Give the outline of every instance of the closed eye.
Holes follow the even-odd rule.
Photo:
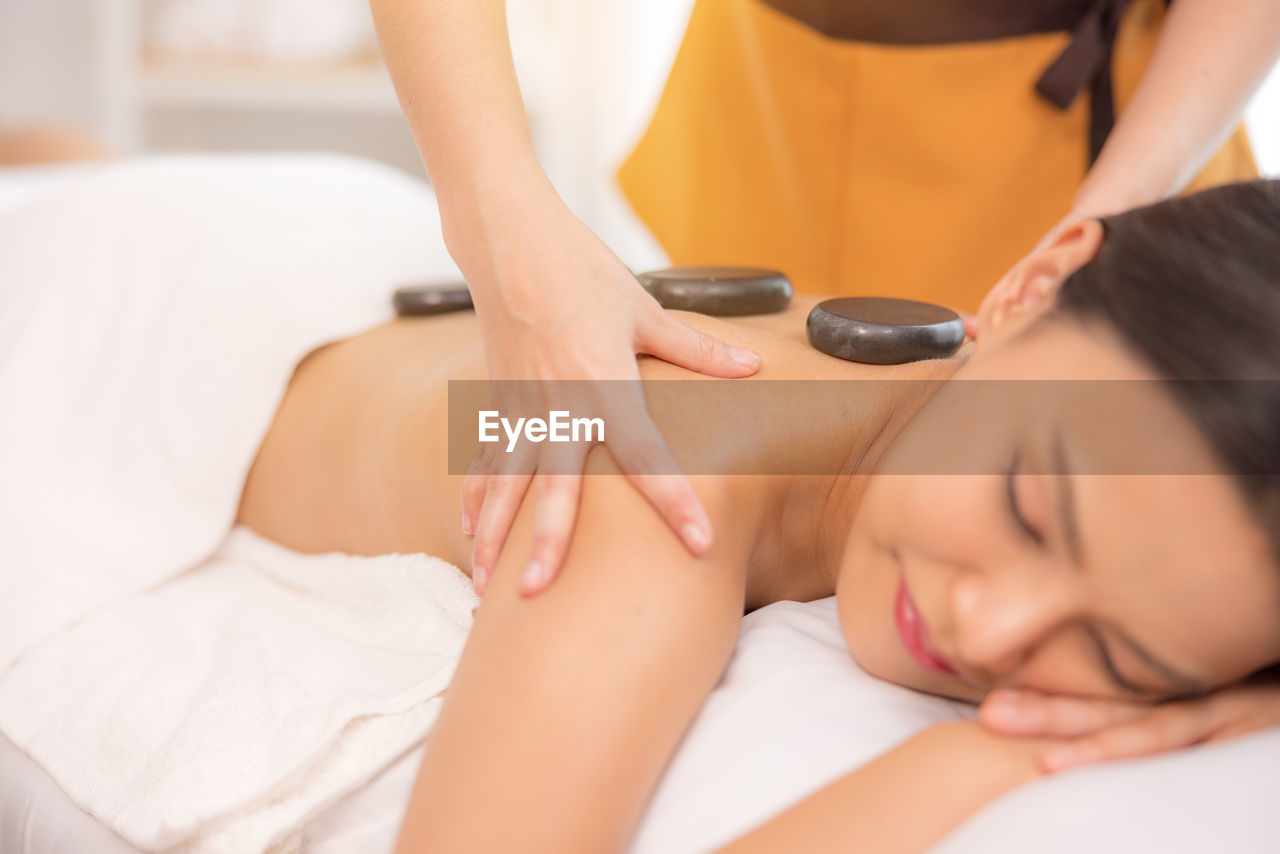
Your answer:
[[[1125,678],[1117,669],[1106,644],[1096,629],[1091,626],[1086,628],[1086,630],[1096,645],[1104,669],[1109,677],[1111,682],[1124,692],[1144,697],[1153,696],[1156,692],[1138,685]]]
[[[1019,530],[1037,546],[1044,546],[1044,535],[1029,522],[1022,511],[1018,501],[1016,487],[1016,478],[1021,460],[1021,452],[1015,452],[1013,459],[1005,477],[1005,489],[1008,510]]]

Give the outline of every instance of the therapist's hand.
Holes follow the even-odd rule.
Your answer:
[[[1053,291],[1054,282],[1046,278],[1029,277],[1021,274],[1020,267],[1030,258],[1049,245],[1064,231],[1072,225],[1091,217],[1080,211],[1073,211],[1051,228],[1029,253],[1017,262],[993,287],[984,298],[976,315],[965,316],[966,336],[977,339],[980,329],[989,329],[998,324],[1018,305],[1029,307],[1046,299]]]
[[[1280,681],[1255,678],[1198,697],[1155,704],[1051,695],[1033,691],[1000,689],[991,693],[980,706],[979,719],[990,730],[1007,735],[1066,738],[1072,740],[1046,750],[1040,757],[1041,766],[1050,773],[1078,765],[1157,754],[1205,742],[1219,741],[1280,724]]]
[[[494,382],[494,408],[503,413],[546,415],[552,406],[546,380],[633,380],[635,384],[570,383],[586,397],[585,410],[604,417],[606,444],[620,467],[695,556],[710,548],[713,534],[708,516],[650,418],[640,391],[637,354],[648,354],[706,375],[730,379],[754,374],[761,362],[755,352],[730,346],[667,315],[612,252],[553,194],[535,193],[469,224],[459,222],[446,238],[473,292],[491,380],[525,380],[531,382]],[[531,552],[524,563],[521,589],[527,596],[544,590],[559,573],[573,533],[588,446],[578,442],[567,445],[538,444],[542,452],[504,453],[504,447],[486,443],[470,469],[462,488],[462,526],[473,535],[473,584],[483,594],[525,493],[532,484],[537,496]],[[554,408],[565,409],[563,395],[557,395]]]

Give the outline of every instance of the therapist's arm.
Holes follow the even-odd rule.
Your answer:
[[[1234,130],[1246,105],[1280,55],[1280,4],[1274,0],[1175,0],[1169,8],[1152,59],[1075,198],[1073,213],[1093,218],[1157,201],[1184,189]]]
[[[370,0],[379,41],[409,125],[445,215],[446,238],[451,247],[467,241],[456,226],[482,224],[473,208],[482,207],[488,199],[552,193],[535,157],[508,40],[504,0]]]
[[[699,332],[662,310],[611,251],[563,203],[536,161],[513,65],[502,0],[371,0],[378,37],[408,121],[437,194],[446,245],[467,280],[476,308],[490,378],[500,381],[493,389],[493,407],[506,414],[544,416],[564,403],[550,400],[547,384],[562,380],[639,380],[636,354],[649,354],[700,373],[727,378],[751,375],[759,365],[759,357]],[[580,500],[582,456],[556,462],[506,455],[500,460],[481,454],[463,485],[460,520],[464,532],[475,535],[471,575],[482,594],[504,545],[513,519],[535,472],[560,475],[545,479],[534,536],[521,557],[524,594],[543,591],[557,575],[569,545]],[[585,395],[599,392],[594,413],[613,426],[605,440],[629,478],[694,555],[708,550],[714,537],[708,516],[656,430],[639,395],[607,394],[581,383]]]
[[[1071,209],[1045,236],[1037,248],[1045,246],[1070,225],[1083,219],[1097,218],[1159,201],[1183,191],[1235,129],[1243,110],[1280,55],[1280,3],[1275,0],[1174,0],[1168,10],[1152,58],[1073,200]],[[1012,270],[998,281],[982,302],[977,317],[966,320],[966,329],[972,336],[993,325],[1016,304],[1031,305],[1047,297],[1051,286],[1047,282],[1038,288],[1020,283]]]

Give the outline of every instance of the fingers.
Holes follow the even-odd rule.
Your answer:
[[[536,505],[530,559],[524,569],[521,581],[521,593],[526,596],[536,595],[546,589],[558,576],[566,556],[577,516],[583,475],[576,474],[539,474],[535,480]]]
[[[711,522],[704,508],[661,437],[657,429],[642,407],[631,414],[631,429],[608,445],[620,467],[632,483],[648,500],[693,555],[701,556],[710,549],[713,537]]]
[[[660,313],[655,315],[643,334],[639,344],[641,351],[696,372],[722,378],[737,378],[755,374],[760,364],[760,356],[751,350],[727,345],[713,336],[695,329],[669,315]]]
[[[1149,704],[1059,695],[1051,695],[1033,691],[999,689],[991,693],[982,703],[979,712],[980,721],[991,730],[1007,734],[1065,738],[1083,735],[1146,715],[1154,708]]]
[[[533,461],[529,454],[518,451],[505,461],[503,470],[486,476],[482,505],[476,525],[472,556],[472,581],[478,594],[483,594],[533,475]]]
[[[1074,766],[1099,761],[1132,758],[1154,754],[1192,745],[1208,738],[1220,725],[1218,711],[1210,700],[1192,700],[1158,706],[1146,715],[1129,722],[1106,729],[1068,744],[1050,748],[1041,756],[1041,763],[1045,770],[1052,773]]]
[[[464,479],[461,490],[461,525],[464,533],[469,536],[476,534],[476,522],[480,517],[488,484],[488,478],[494,463],[496,444],[485,443],[473,460]]]

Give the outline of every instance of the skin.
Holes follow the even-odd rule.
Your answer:
[[[439,202],[444,240],[472,292],[489,375],[501,379],[638,379],[637,354],[648,354],[709,376],[731,378],[751,375],[759,365],[758,355],[742,346],[735,348],[661,310],[622,263],[564,204],[536,161],[512,61],[503,0],[371,0],[381,48]],[[704,554],[715,537],[708,515],[688,481],[681,477],[646,478],[647,470],[674,470],[669,451],[641,401],[618,401],[606,414],[614,422],[635,425],[631,432],[610,437],[610,448],[631,479],[694,554]],[[504,459],[479,456],[466,483],[457,485],[463,497],[463,526],[477,537],[472,562],[482,589],[497,560],[530,481],[529,472],[508,470]],[[527,590],[545,589],[562,565],[579,504],[585,455],[576,457],[574,474],[543,480],[538,538],[523,555]],[[500,409],[550,409],[531,384],[528,394],[499,397]]]
[[[1168,8],[1156,48],[1146,71],[1073,200],[1071,209],[1042,241],[1042,247],[1071,224],[1084,219],[1100,217],[1167,198],[1185,189],[1235,127],[1245,106],[1280,56],[1280,5],[1262,0],[1179,0]],[[1017,301],[1041,301],[1052,288],[1049,282],[1034,283],[1012,273],[1002,278],[983,301],[978,314],[989,322],[997,312],[1006,313]]]
[[[651,354],[693,371],[720,377],[748,377],[759,364],[751,350],[734,350],[702,328],[679,323],[646,298],[619,260],[564,204],[536,162],[507,37],[505,0],[371,0],[379,41],[440,204],[445,239],[474,296],[490,374],[500,378],[565,379],[636,378],[635,354]],[[1280,6],[1268,0],[1178,0],[1166,18],[1153,60],[1055,234],[1069,223],[1159,199],[1182,190],[1224,140],[1280,51]],[[643,471],[670,468],[668,451],[640,405],[611,413],[638,426],[627,441],[611,441],[611,450],[635,483],[695,556],[706,553],[714,537],[710,519],[686,480],[645,478]],[[475,561],[484,579],[493,568],[529,482],[527,475],[506,473],[481,457],[463,493],[464,525],[478,537]],[[523,556],[527,591],[545,590],[561,567],[574,526],[582,482],[567,474],[543,484],[538,539]],[[1005,276],[983,303],[981,314],[991,317],[1026,296],[1044,295],[1018,286],[1024,278]],[[539,401],[507,400],[504,408],[548,408]]]
[[[762,428],[722,450],[725,473],[757,454],[784,454],[797,447],[849,475],[743,476],[709,473],[689,477],[721,535],[701,558],[690,554],[601,448],[590,453],[579,528],[560,581],[536,598],[520,595],[521,553],[533,544],[538,488],[524,501],[498,564],[423,759],[397,850],[616,850],[624,847],[671,753],[729,658],[743,611],[785,598],[807,600],[837,592],[841,624],[853,655],[870,673],[917,690],[977,701],[996,687],[1060,692],[1093,699],[1129,696],[1110,682],[1089,632],[1098,632],[1123,673],[1159,698],[1176,692],[1118,641],[1122,632],[1209,688],[1233,682],[1280,657],[1280,578],[1262,534],[1226,475],[1070,475],[1083,560],[1072,564],[1054,503],[1062,476],[1044,463],[1044,436],[1060,433],[1078,470],[1090,458],[1105,472],[1112,452],[1082,427],[1077,408],[1034,407],[1025,418],[998,418],[974,432],[957,419],[974,412],[947,393],[971,379],[1151,379],[1146,368],[1103,330],[1039,319],[1043,309],[1018,310],[960,358],[883,369],[832,360],[803,344],[800,319],[809,304],[801,299],[787,315],[735,323],[690,316],[688,322],[766,355],[758,379],[926,379],[944,384],[896,383],[852,417],[846,398],[818,397],[796,418],[759,419]],[[396,322],[314,352],[299,367],[247,482],[238,520],[299,551],[426,551],[464,564],[469,546],[457,523],[456,477],[445,474],[444,379],[482,377],[474,319],[459,316]],[[731,846],[735,851],[776,850],[836,839],[872,850],[920,852],[993,797],[1040,774],[1034,758],[1054,741],[1000,738],[965,720],[924,732],[836,782]],[[1031,448],[1015,478],[1015,494],[1036,539],[1008,513],[1002,475],[870,475],[910,463],[923,444],[1005,459],[1015,446]],[[1187,416],[1158,395],[1141,406],[1162,446],[1210,472],[1217,465]],[[893,596],[903,578],[937,647],[959,672],[939,674],[913,659],[894,627]],[[1068,229],[1028,267],[1028,275],[1063,278],[1095,253],[1102,231],[1095,221]],[[699,448],[710,413],[654,412],[674,449]],[[640,367],[647,378],[679,377],[680,369],[652,359]],[[730,425],[750,413],[728,411]]]

